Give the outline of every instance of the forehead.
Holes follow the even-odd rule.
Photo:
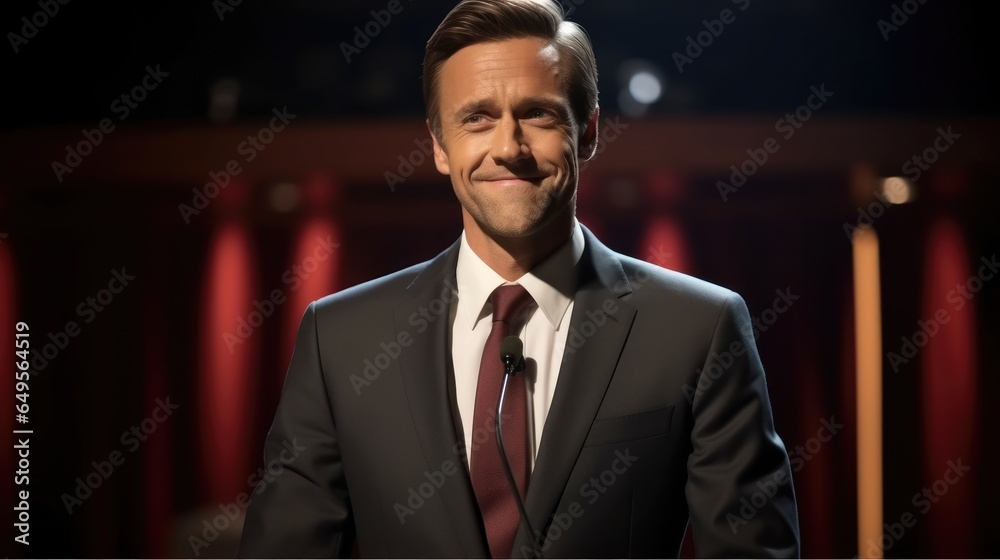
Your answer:
[[[541,38],[521,38],[473,44],[458,51],[441,66],[440,80],[442,108],[452,103],[461,103],[475,97],[492,97],[515,90],[525,95],[543,94],[552,95],[562,94],[564,75],[557,46]]]

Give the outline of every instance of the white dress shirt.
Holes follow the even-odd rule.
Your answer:
[[[576,286],[576,268],[584,249],[585,240],[579,222],[574,222],[573,234],[565,244],[532,270],[511,284],[522,285],[536,302],[526,312],[527,321],[512,325],[510,334],[519,336],[524,343],[525,371],[517,377],[527,383],[527,400],[529,440],[533,442],[527,462],[533,468],[545,421],[556,385],[567,337]],[[491,427],[488,434],[473,434],[473,422],[479,373],[483,350],[492,327],[492,307],[488,299],[495,288],[508,283],[485,263],[470,247],[463,232],[457,263],[456,277],[458,296],[451,306],[452,350],[457,401],[467,452],[471,463],[474,447],[480,445],[495,445],[496,431]]]

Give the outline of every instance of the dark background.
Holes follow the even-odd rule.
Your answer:
[[[10,523],[0,524],[6,554],[13,557],[213,557],[231,555],[239,520],[206,549],[192,550],[189,539],[248,487],[244,480],[257,469],[289,354],[287,342],[305,305],[286,303],[231,355],[212,325],[211,311],[225,291],[209,288],[219,270],[246,307],[282,285],[281,274],[300,260],[309,224],[334,232],[341,246],[313,283],[294,295],[305,301],[432,257],[460,235],[459,208],[445,179],[425,160],[394,190],[384,179],[425,135],[420,85],[423,45],[453,3],[401,0],[402,10],[348,63],[341,49],[387,2],[241,3],[219,17],[218,2],[90,3],[72,0],[14,52],[9,36],[41,9],[37,2],[9,2],[0,7],[5,106],[0,145],[0,335],[10,341],[14,321],[29,322],[36,349],[78,316],[76,306],[107,285],[111,270],[125,268],[137,278],[31,379],[31,547],[14,544]],[[752,315],[760,316],[786,287],[801,298],[759,337],[777,428],[790,450],[807,442],[831,415],[846,427],[794,473],[806,557],[857,557],[852,246],[843,232],[870,203],[881,178],[903,174],[903,163],[932,144],[940,126],[963,135],[913,186],[913,202],[888,208],[874,223],[881,240],[883,352],[896,351],[942,300],[941,279],[975,275],[980,258],[996,254],[1000,237],[995,179],[999,134],[995,90],[997,4],[982,2],[864,2],[751,0],[745,12],[730,1],[563,0],[593,39],[599,64],[602,117],[628,125],[587,168],[581,185],[580,218],[614,249],[730,287],[745,296]],[[890,525],[914,510],[912,496],[942,477],[946,459],[962,458],[973,469],[885,550],[887,557],[999,556],[1000,488],[988,475],[1000,466],[995,446],[999,290],[988,283],[927,348],[896,371],[884,361],[884,519]],[[285,107],[297,117],[208,209],[185,223],[177,210],[237,153],[239,142],[268,124],[273,109]],[[775,122],[805,102],[813,85],[835,94],[740,190],[723,200],[716,186],[774,131]],[[180,408],[69,515],[62,497],[121,445],[120,434],[149,416],[157,399],[169,395]],[[635,63],[660,72],[664,95],[641,115],[629,113],[619,96]],[[117,127],[60,182],[51,167],[105,117]],[[680,73],[671,57],[728,7],[737,18]],[[111,102],[141,82],[148,64],[170,73],[124,120],[118,120]],[[886,40],[876,23],[904,4],[920,7]],[[219,241],[236,230],[248,257],[229,270]],[[12,427],[13,381],[1,382],[0,425]],[[227,379],[210,365],[217,354],[243,374]],[[3,477],[13,472],[9,441],[4,438]],[[12,499],[10,481],[0,490],[5,512]],[[946,263],[929,249],[945,239]],[[4,379],[13,379],[12,359],[3,356]],[[940,456],[942,440],[962,454]]]

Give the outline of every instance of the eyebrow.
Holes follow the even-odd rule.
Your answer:
[[[551,110],[557,113],[563,118],[568,118],[569,112],[567,105],[558,98],[547,96],[529,96],[519,100],[517,104],[518,108],[527,107],[533,108],[537,107]],[[490,98],[485,98],[468,102],[457,109],[453,114],[454,118],[461,120],[464,116],[486,110],[495,110],[497,106],[496,102]]]

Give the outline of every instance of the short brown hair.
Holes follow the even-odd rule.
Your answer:
[[[445,61],[461,49],[474,44],[520,38],[535,37],[547,40],[557,48],[562,59],[569,59],[568,97],[574,117],[581,129],[585,126],[598,104],[597,69],[592,46],[586,31],[576,23],[564,20],[562,7],[553,0],[462,0],[445,18],[428,41],[424,60],[423,89],[427,115],[435,133],[440,140],[440,119],[437,86],[441,68]]]

